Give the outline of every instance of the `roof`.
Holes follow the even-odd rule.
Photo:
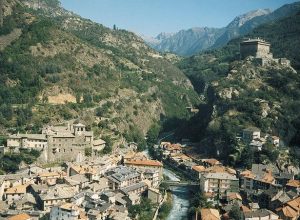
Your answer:
[[[132,191],[145,187],[147,187],[147,184],[143,182],[139,182],[139,183],[132,185],[131,185],[127,187],[122,189],[121,191],[125,194],[127,194]]]
[[[227,198],[231,200],[236,200],[234,199],[242,200],[242,198],[239,193],[238,193],[231,192],[227,194]]]
[[[259,180],[262,182],[263,182],[271,184],[275,181],[275,179],[272,175],[272,172],[268,171],[267,171],[263,177],[263,178]]]
[[[208,173],[226,173],[234,175],[236,175],[236,171],[235,170],[228,167],[221,166],[217,165],[213,166],[212,166],[205,169],[205,172]]]
[[[131,165],[142,166],[157,166],[162,167],[163,165],[162,163],[156,160],[134,160],[130,161],[126,161],[125,164]]]
[[[107,179],[108,179],[114,182],[119,182],[119,183],[126,180],[138,177],[141,175],[139,172],[132,168],[123,166],[119,166],[112,169],[112,170],[107,173]]]
[[[250,127],[243,129],[243,132],[260,132],[260,129],[256,127]]]
[[[10,134],[9,139],[20,139],[25,138],[29,139],[44,140],[46,141],[47,139],[45,134],[13,134],[15,135],[11,135]]]
[[[287,184],[285,185],[288,186],[298,188],[300,188],[300,180],[289,180]]]
[[[106,144],[106,142],[104,140],[100,139],[96,140],[94,140],[93,143],[94,146]]]
[[[249,212],[245,212],[244,214],[246,219],[247,218],[260,218],[268,216],[271,214],[272,215],[276,215],[276,214],[269,210],[265,209],[260,209],[258,210]]]
[[[240,43],[242,44],[246,44],[259,43],[270,45],[270,43],[262,39],[258,38],[250,39],[250,38],[246,40],[244,40]]]
[[[71,203],[66,203],[62,204],[61,206],[58,206],[62,209],[71,211],[72,210],[79,210],[79,207]]]
[[[201,219],[204,220],[220,220],[220,215],[218,210],[216,209],[201,209]]]
[[[94,169],[88,165],[71,165],[71,167],[69,168],[71,168],[78,174],[83,174],[90,173],[94,174],[96,173],[95,169]]]
[[[255,175],[251,172],[253,171],[247,170],[246,170],[242,172],[241,171],[240,175],[246,178],[250,179],[254,179],[255,177]]]
[[[226,173],[206,173],[208,174],[204,174],[204,177],[208,179],[214,179],[229,180],[238,180],[235,175],[233,175]]]
[[[198,172],[202,172],[205,171],[205,167],[203,166],[198,165],[200,166],[198,166],[197,164],[196,166],[192,166],[192,169]]]
[[[66,173],[64,172],[59,173],[57,172],[47,172],[43,173],[39,173],[38,176],[41,177],[57,177],[66,176]]]
[[[10,220],[29,220],[31,218],[28,214],[24,213],[22,213],[17,215],[16,215],[9,218],[7,219]]]
[[[76,123],[78,124],[73,124],[74,127],[87,127],[85,125],[81,123]]]
[[[25,194],[26,192],[26,190],[28,186],[27,184],[25,185],[21,185],[13,187],[10,188],[5,191],[5,194]]]
[[[216,165],[221,164],[221,162],[213,158],[209,159],[203,159],[202,162],[209,163],[211,165]]]
[[[41,200],[56,200],[72,198],[76,193],[75,189],[73,187],[58,185],[54,186],[56,187],[50,188],[49,189],[46,193],[40,195]]]

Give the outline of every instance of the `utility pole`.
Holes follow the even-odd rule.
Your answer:
[[[3,5],[4,5],[3,0],[0,0],[0,27],[4,26],[3,25],[3,13],[4,15],[3,8],[4,8]]]

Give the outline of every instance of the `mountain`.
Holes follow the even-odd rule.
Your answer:
[[[120,140],[125,136],[133,141],[137,141],[137,137],[144,141],[143,135],[153,123],[171,117],[190,117],[186,107],[198,103],[198,98],[189,79],[176,67],[158,53],[147,46],[141,38],[130,32],[123,30],[113,30],[83,18],[62,8],[57,0],[34,0],[18,1],[4,0],[6,10],[11,7],[10,13],[6,13],[4,24],[0,29],[0,88],[0,110],[1,130],[13,132],[26,130],[30,132],[39,130],[43,124],[63,123],[74,118],[83,119],[97,135],[109,135]]]
[[[194,28],[186,30],[182,30],[176,33],[166,37],[162,38],[159,37],[160,35],[150,41],[144,38],[146,43],[158,51],[163,52],[171,52],[183,56],[190,56],[209,49],[219,48],[226,45],[230,40],[248,33],[252,30],[260,25],[286,17],[292,15],[296,14],[300,7],[300,2],[296,2],[292,4],[287,4],[283,6],[272,12],[270,9],[260,9],[248,12],[242,15],[238,16],[224,28]]]
[[[271,51],[275,57],[285,57],[291,60],[291,64],[298,72],[289,67],[277,64],[262,66],[258,65],[250,59],[244,60],[239,60],[239,44],[243,38],[233,39],[224,47],[206,52],[184,59],[178,63],[179,68],[190,78],[195,88],[202,97],[205,103],[199,106],[199,113],[185,124],[177,133],[180,138],[190,138],[200,142],[198,152],[204,151],[212,156],[220,158],[225,162],[237,165],[246,165],[244,159],[249,157],[249,152],[238,143],[236,138],[245,127],[258,127],[265,133],[278,136],[287,146],[291,146],[290,151],[290,157],[295,159],[292,145],[300,145],[299,139],[300,129],[300,111],[299,107],[300,101],[300,57],[299,53],[300,45],[300,12],[289,17],[267,23],[256,28],[244,37],[251,38],[262,37],[271,43]],[[253,162],[261,162],[270,157],[261,152],[258,160]]]
[[[256,18],[256,20],[261,21],[262,17],[269,15],[272,11],[269,9],[260,9],[252,11],[251,11],[245,14],[238,16],[231,22],[226,26],[226,30],[215,42],[212,47],[217,48],[226,45],[227,42],[232,39],[242,35],[252,30],[255,26],[250,24],[254,23],[253,22],[252,20]],[[259,25],[258,23],[257,26]]]
[[[162,34],[158,35],[155,39],[157,40],[156,44],[152,45],[153,48],[159,51],[164,52],[170,52],[184,56],[192,54],[196,51],[201,51],[206,49],[212,46],[218,37],[223,33],[223,29],[213,28],[203,27],[205,28],[192,28],[188,30],[182,30],[175,34],[161,36]]]

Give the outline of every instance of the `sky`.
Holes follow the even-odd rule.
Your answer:
[[[175,32],[184,29],[188,29],[194,27],[224,27],[237,16],[252,10],[269,8],[273,10],[285,4],[294,2],[297,0],[60,0],[63,7],[76,13],[83,17],[112,28],[114,24],[119,28],[124,29],[147,36],[155,36],[163,31],[168,33]]]

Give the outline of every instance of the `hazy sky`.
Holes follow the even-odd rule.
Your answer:
[[[182,29],[187,29],[193,27],[201,27],[205,26],[212,27],[224,27],[238,15],[242,14],[249,11],[261,8],[269,8],[273,10],[285,4],[295,2],[295,0],[61,0],[62,4],[65,8],[85,17],[109,27],[111,27],[115,24],[120,28],[149,36],[155,36],[161,32],[175,32]]]

